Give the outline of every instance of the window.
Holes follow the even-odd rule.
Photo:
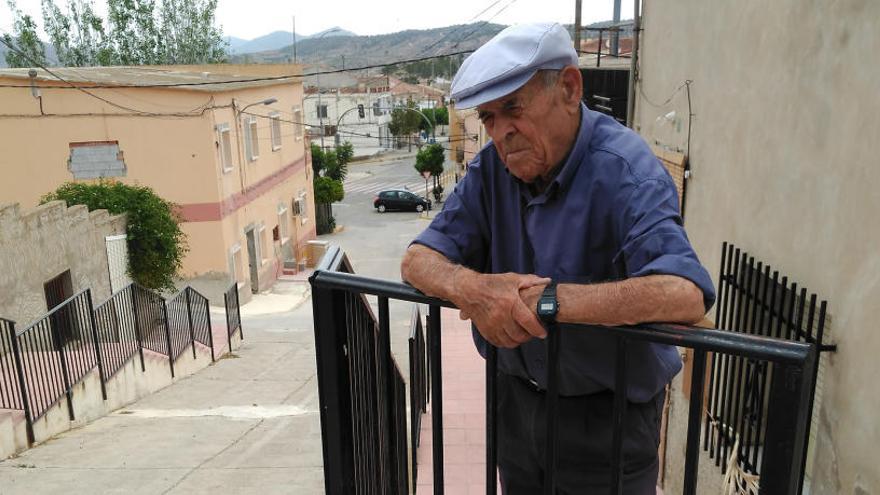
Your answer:
[[[288,239],[289,237],[289,229],[288,210],[284,204],[278,205],[278,220],[280,239],[283,245]]]
[[[232,170],[233,166],[232,159],[231,135],[228,123],[225,123],[217,125],[218,139],[218,146],[220,155],[220,159],[223,172],[227,173]]]
[[[270,119],[271,123],[271,131],[272,151],[280,150],[281,146],[281,130],[280,115],[277,111],[269,114]]]
[[[302,109],[298,106],[293,106],[293,116],[294,136],[296,140],[302,140],[303,136],[303,126]]]
[[[257,120],[255,116],[247,116],[243,118],[245,148],[245,152],[249,161],[255,161],[259,155],[259,145],[257,129]]]
[[[267,234],[265,225],[260,225],[258,230],[259,254],[262,266],[268,262],[269,248],[268,249],[269,244],[267,238]]]
[[[230,248],[230,273],[233,279],[240,288],[244,283],[244,275],[241,250],[241,246],[237,243]]]
[[[301,192],[298,198],[294,198],[293,203],[293,215],[299,217],[300,217],[300,225],[307,223],[308,219],[307,206],[307,195],[305,192]]]
[[[379,101],[375,101],[372,106],[373,108],[373,115],[376,116],[381,116],[382,112]]]
[[[125,177],[127,170],[123,157],[123,153],[119,147],[118,141],[96,141],[92,142],[77,142],[69,143],[68,169],[72,174],[74,179],[91,179],[105,177]]]
[[[327,105],[325,104],[316,104],[316,110],[317,118],[328,118]]]

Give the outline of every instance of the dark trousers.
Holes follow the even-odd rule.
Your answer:
[[[559,430],[557,445],[556,494],[597,494],[604,495],[610,492],[611,469],[613,392],[608,391],[584,396],[560,397],[558,404]],[[545,471],[546,417],[546,393],[538,390],[522,379],[499,373],[498,382],[498,459],[502,490],[505,495],[529,495],[542,494]],[[651,401],[644,404],[628,403],[623,430],[623,493],[627,495],[655,495],[658,470],[658,456],[660,417],[665,393],[661,392]]]

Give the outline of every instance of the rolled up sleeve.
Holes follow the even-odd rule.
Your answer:
[[[486,218],[481,197],[481,182],[478,169],[472,166],[465,178],[457,184],[454,190],[448,197],[441,212],[439,212],[428,227],[411,242],[426,246],[442,254],[451,261],[476,269],[481,269],[486,261],[486,248],[488,241],[488,229],[485,219]]]
[[[617,258],[624,263],[628,278],[656,274],[676,275],[688,279],[700,288],[703,293],[705,307],[708,312],[715,300],[715,293],[710,276],[700,262],[688,239],[679,214],[677,192],[673,183],[665,178],[646,180],[635,186],[622,213],[621,222],[621,233],[623,240]]]

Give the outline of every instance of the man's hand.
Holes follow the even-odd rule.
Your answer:
[[[549,278],[511,273],[501,274],[482,274],[465,269],[459,269],[453,274],[454,284],[457,290],[453,301],[461,310],[460,319],[472,319],[483,337],[497,347],[514,348],[535,337],[542,338],[546,337],[546,331],[536,316],[534,308],[527,305],[521,297],[521,291],[534,287],[542,287],[550,282]]]

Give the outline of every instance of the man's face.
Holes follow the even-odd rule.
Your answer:
[[[550,171],[566,155],[568,145],[559,126],[553,124],[563,118],[562,109],[563,103],[558,95],[559,83],[547,87],[540,72],[521,88],[510,94],[477,107],[478,115],[505,165],[514,176],[526,182],[531,182]]]

